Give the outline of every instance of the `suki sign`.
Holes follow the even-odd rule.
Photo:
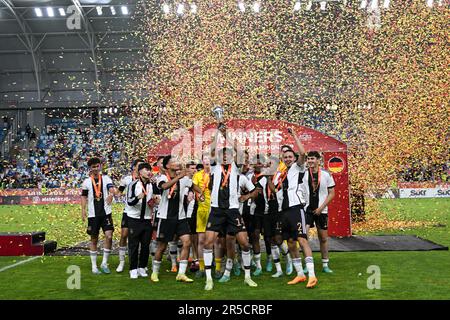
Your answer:
[[[403,189],[400,189],[400,198],[433,198],[446,197],[450,197],[450,189],[448,188],[407,188]]]

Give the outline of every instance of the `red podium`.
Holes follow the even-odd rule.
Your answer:
[[[45,240],[45,232],[24,232],[22,233],[0,233],[0,256],[37,256],[46,254],[52,252],[56,250],[57,245],[56,241]]]

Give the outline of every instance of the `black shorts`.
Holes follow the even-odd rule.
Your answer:
[[[272,201],[268,201],[268,214],[277,214],[279,213],[279,209],[278,202],[275,200],[270,200]]]
[[[262,215],[252,215],[250,221],[249,225],[247,228],[247,232],[250,234],[254,233],[258,229],[261,234],[263,228],[264,222],[264,216]]]
[[[87,233],[88,234],[92,236],[98,236],[99,234],[100,229],[102,229],[104,233],[105,232],[110,230],[113,231],[114,227],[111,213],[110,215],[100,216],[88,218],[88,222]]]
[[[295,240],[300,237],[307,239],[306,226],[306,221],[304,209],[301,205],[297,205],[289,208],[283,211],[282,214],[283,215],[281,224],[283,240],[293,239]]]
[[[243,222],[248,233],[252,233],[253,231],[252,227],[253,227],[254,224],[253,219],[254,216],[252,214],[251,216],[249,212],[243,212],[242,217]]]
[[[169,243],[167,242],[173,241],[175,236],[179,237],[191,233],[188,221],[185,219],[180,220],[176,219],[159,219],[157,228],[157,232],[156,236],[158,241],[164,242]]]
[[[260,231],[263,235],[265,237],[273,237],[275,234],[275,230],[277,219],[278,214],[266,214],[262,216],[261,228]]]
[[[323,230],[327,230],[328,228],[328,214],[325,214],[315,215],[311,212],[308,211],[306,214],[306,224],[310,226],[312,228],[316,226],[319,229]]]
[[[159,218],[156,217],[156,213],[155,215],[152,223],[152,227],[153,231],[156,231],[158,227],[158,224]]]
[[[246,230],[243,219],[239,212],[239,209],[225,209],[212,207],[210,212],[206,230],[220,233],[234,235],[238,233]]]
[[[192,216],[191,218],[186,218],[186,219],[188,222],[190,230],[190,234],[197,234],[196,230],[196,226],[197,222],[196,216]]]
[[[121,228],[129,228],[128,217],[126,212],[123,212],[123,214],[121,224]]]
[[[271,230],[272,236],[276,236],[277,235],[282,236],[283,232],[282,227],[282,225],[284,214],[283,212],[279,212],[272,215],[272,219]]]

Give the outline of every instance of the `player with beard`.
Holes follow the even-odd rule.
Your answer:
[[[280,206],[281,214],[281,230],[283,239],[288,241],[289,250],[292,256],[295,269],[298,275],[291,281],[287,284],[296,284],[307,280],[304,274],[296,242],[298,242],[306,256],[305,260],[309,276],[307,288],[314,288],[318,282],[314,270],[314,265],[311,248],[310,248],[307,237],[306,222],[304,207],[306,203],[305,192],[303,186],[303,179],[305,172],[305,150],[300,140],[294,131],[291,128],[289,131],[292,135],[299,150],[298,157],[293,150],[288,150],[283,153],[283,161],[287,169],[278,179],[278,184],[282,186],[277,192],[277,199]],[[272,193],[276,191],[274,184],[269,179],[269,183]]]

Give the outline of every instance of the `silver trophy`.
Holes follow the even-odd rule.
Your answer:
[[[224,110],[222,106],[216,105],[212,110],[213,113],[216,119],[219,123],[223,122],[223,120]]]
[[[224,126],[223,122],[224,110],[222,106],[216,105],[212,110],[213,113],[215,117],[219,124],[219,127],[217,128],[222,129]]]

